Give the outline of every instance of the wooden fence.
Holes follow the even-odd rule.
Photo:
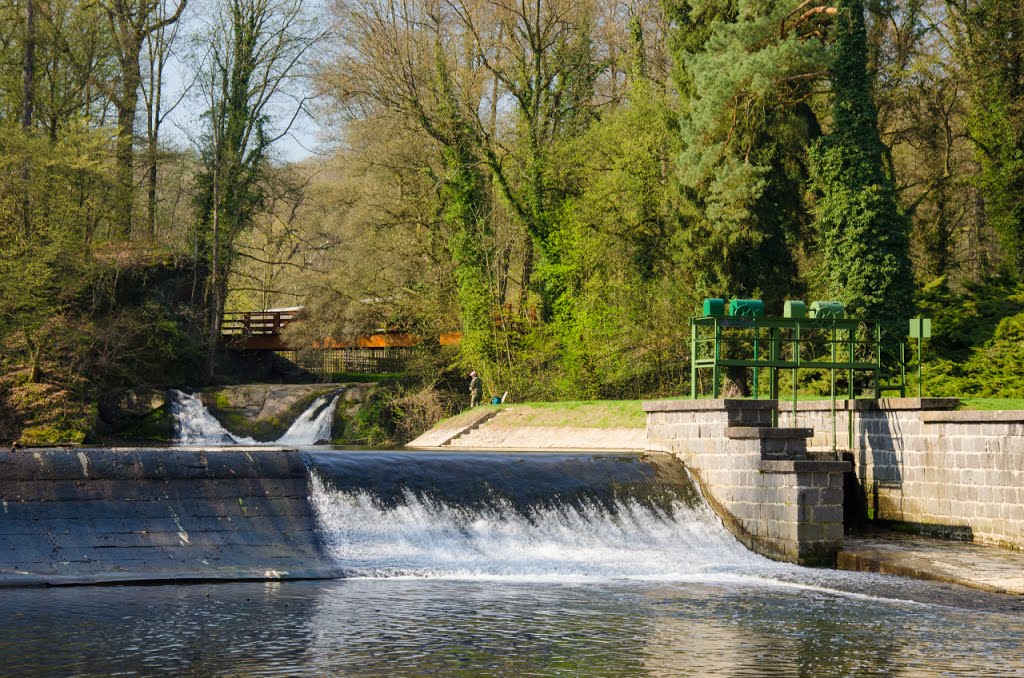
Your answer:
[[[400,348],[348,348],[344,349],[320,349],[288,350],[275,351],[276,355],[294,364],[301,369],[312,374],[324,375],[344,373],[356,373],[375,374],[399,372],[403,370],[408,349]]]

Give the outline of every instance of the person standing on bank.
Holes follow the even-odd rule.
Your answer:
[[[481,402],[483,392],[482,383],[476,372],[477,371],[471,371],[469,388],[471,399],[470,408],[474,407]]]

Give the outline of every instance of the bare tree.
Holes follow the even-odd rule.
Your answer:
[[[206,37],[207,54],[199,79],[206,110],[206,130],[201,140],[204,171],[200,178],[199,223],[198,241],[203,247],[207,272],[206,289],[208,304],[208,373],[212,378],[215,366],[215,353],[227,291],[228,276],[234,259],[236,238],[264,208],[268,158],[273,144],[289,134],[299,116],[305,112],[308,96],[300,83],[306,72],[309,52],[325,35],[307,11],[305,0],[223,0]]]
[[[138,97],[142,82],[141,67],[142,50],[149,36],[177,22],[186,8],[188,0],[178,0],[172,12],[164,12],[164,0],[98,0],[105,12],[114,41],[119,69],[118,83],[108,92],[117,112],[118,134],[117,138],[118,192],[115,208],[117,227],[123,237],[131,237],[132,231],[134,181],[133,174],[135,122],[138,106]]]
[[[158,187],[159,167],[158,157],[161,126],[188,94],[191,85],[184,86],[178,98],[165,108],[164,103],[164,71],[173,54],[173,48],[181,23],[175,22],[168,25],[160,25],[146,36],[146,52],[147,76],[142,83],[142,92],[146,109],[147,139],[146,159],[147,167],[146,175],[147,189],[147,222],[146,235],[151,240],[155,239],[158,201],[157,191]],[[161,0],[155,12],[155,18],[159,20],[167,17],[172,6],[167,0]]]

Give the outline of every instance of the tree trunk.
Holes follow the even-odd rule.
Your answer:
[[[120,235],[126,239],[132,236],[132,222],[134,183],[133,170],[134,146],[134,131],[139,87],[141,78],[139,72],[139,51],[135,50],[122,60],[122,79],[120,96],[117,101],[118,129],[116,148],[117,176],[117,202],[115,206],[115,222]]]
[[[26,0],[25,37],[23,59],[23,92],[21,124],[26,136],[30,133],[32,127],[34,103],[35,45],[36,41],[35,20],[35,0]],[[31,208],[29,187],[30,173],[30,163],[27,155],[22,167],[23,194],[21,202],[22,209],[23,229],[26,240],[31,239],[32,229]]]
[[[156,237],[157,190],[158,182],[157,141],[157,134],[154,128],[154,133],[150,136],[148,158],[149,165],[148,170],[147,215],[147,236],[149,240],[154,241]]]
[[[216,351],[219,338],[223,304],[222,283],[220,278],[219,217],[219,167],[215,164],[213,174],[212,236],[211,251],[210,278],[210,296],[207,345],[207,379],[213,381],[216,367]]]
[[[25,329],[24,335],[29,355],[31,368],[29,379],[32,384],[40,383],[42,378],[41,360],[42,348],[41,344],[37,343],[29,331]]]
[[[36,39],[35,28],[35,0],[27,0],[26,7],[25,35],[23,61],[23,93],[21,122],[23,130],[29,130],[32,124],[34,100],[35,46]]]

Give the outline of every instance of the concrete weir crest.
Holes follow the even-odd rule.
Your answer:
[[[684,462],[700,485],[704,495],[729,530],[749,548],[771,558],[807,565],[832,565],[843,540],[843,494],[844,474],[852,469],[850,463],[819,454],[809,455],[807,441],[815,432],[807,428],[772,428],[772,416],[778,405],[776,400],[712,400],[653,401],[644,403],[650,448],[671,452]]]

